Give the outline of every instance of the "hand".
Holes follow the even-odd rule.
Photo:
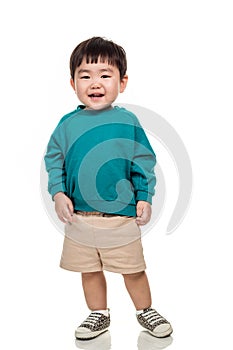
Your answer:
[[[72,202],[69,197],[68,197],[62,192],[57,192],[54,197],[55,205],[55,210],[59,218],[63,223],[72,222],[72,218],[74,210]]]
[[[148,223],[150,221],[151,215],[152,212],[150,203],[149,203],[145,201],[138,201],[137,203],[136,210],[137,214],[136,223],[139,225],[144,225]]]

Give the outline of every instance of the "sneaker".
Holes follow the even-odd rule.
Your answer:
[[[137,319],[141,326],[148,330],[150,334],[151,334],[156,337],[161,338],[169,336],[173,331],[173,330],[170,323],[158,313],[155,309],[151,308],[148,308],[143,310],[143,312],[137,315]]]
[[[93,311],[81,325],[76,329],[75,334],[76,339],[91,339],[96,337],[102,333],[108,330],[108,328],[110,324],[110,315],[106,316],[102,313]]]
[[[111,348],[111,336],[109,331],[107,331],[97,336],[99,337],[86,340],[88,339],[76,339],[75,342],[76,347],[80,349],[93,350],[99,349],[104,350],[110,350]]]
[[[170,345],[172,344],[173,340],[171,336],[163,338],[158,338],[151,335],[146,331],[142,331],[139,336],[138,338],[137,347],[138,345],[138,350],[160,350],[164,349]]]

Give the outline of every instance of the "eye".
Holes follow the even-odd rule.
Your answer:
[[[101,78],[106,79],[107,78],[111,78],[111,76],[109,75],[102,75]]]
[[[90,79],[90,77],[88,76],[81,76],[80,79]]]

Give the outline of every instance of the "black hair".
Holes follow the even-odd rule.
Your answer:
[[[120,73],[120,79],[123,79],[126,73],[127,67],[127,63],[125,50],[120,46],[116,44],[112,41],[101,37],[94,37],[80,43],[73,51],[70,58],[70,71],[71,77],[73,80],[76,68],[80,66],[83,60],[86,59],[86,63],[97,63],[99,58],[101,63],[106,61],[110,64],[117,67]]]

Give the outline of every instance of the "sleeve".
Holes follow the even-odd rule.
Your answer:
[[[135,128],[134,156],[131,165],[131,178],[134,189],[135,194],[136,202],[140,201],[140,200],[149,202],[151,205],[152,201],[152,198],[155,193],[156,178],[155,176],[154,169],[156,162],[156,156],[142,127],[138,124]]]
[[[59,192],[63,192],[66,193],[66,177],[65,168],[64,155],[63,153],[60,145],[53,134],[50,139],[47,147],[47,151],[45,157],[44,157],[46,169],[48,173],[48,191],[51,195],[53,199],[55,194]]]

